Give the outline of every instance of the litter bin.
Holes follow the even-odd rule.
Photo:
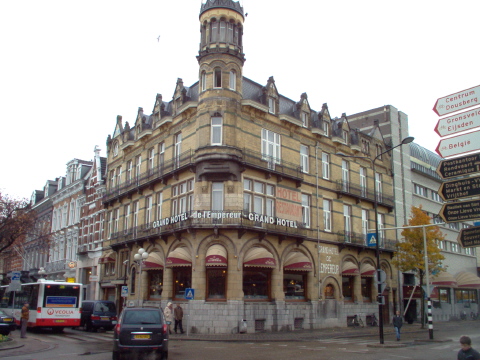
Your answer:
[[[247,322],[246,320],[242,320],[240,321],[239,322],[239,333],[246,333],[247,331]]]

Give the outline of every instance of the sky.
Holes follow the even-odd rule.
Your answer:
[[[106,138],[114,131],[117,114],[133,126],[139,106],[151,114],[157,92],[167,101],[172,98],[177,78],[182,78],[186,87],[198,81],[199,15],[201,0],[58,0],[0,1],[0,192],[29,199],[34,189],[42,189],[47,180],[66,175],[66,163],[75,158],[93,160],[95,144],[102,149],[101,155],[106,156]],[[242,75],[260,84],[266,84],[269,77],[273,75],[279,93],[297,102],[303,92],[307,93],[311,108],[318,111],[326,102],[332,117],[353,114],[385,105],[392,105],[409,116],[409,132],[419,144],[434,152],[440,138],[433,130],[439,118],[432,110],[437,98],[480,85],[478,67],[480,52],[478,45],[480,0],[444,0],[335,0],[243,0],[245,19],[243,44],[246,60]]]

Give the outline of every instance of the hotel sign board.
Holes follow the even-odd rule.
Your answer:
[[[480,172],[480,152],[475,154],[469,155],[448,160],[441,161],[437,168],[436,172],[441,178],[445,179],[472,174],[473,173]]]
[[[480,178],[479,176],[473,177],[450,181],[442,183],[438,191],[439,195],[446,201],[451,200],[466,198],[478,195],[480,195]]]
[[[466,201],[450,203],[443,204],[439,214],[445,222],[457,222],[464,221],[475,220],[480,218],[480,200],[475,200],[473,201]]]
[[[476,105],[480,105],[480,85],[453,94],[438,98],[434,106],[433,110],[438,116],[442,116],[448,114],[471,107]]]
[[[470,228],[462,229],[457,239],[464,248],[475,247],[480,246],[480,226],[476,226]]]

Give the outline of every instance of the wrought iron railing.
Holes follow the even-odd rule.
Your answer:
[[[367,187],[362,187],[358,185],[348,181],[338,180],[336,183],[336,191],[343,194],[355,197],[373,202],[375,201],[375,191],[370,191]],[[377,194],[377,200],[378,204],[389,208],[393,208],[394,204],[394,200],[393,196],[388,196],[382,193]]]

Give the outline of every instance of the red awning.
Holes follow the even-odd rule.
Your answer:
[[[99,264],[109,263],[111,262],[115,262],[116,258],[116,253],[113,251],[107,251],[104,255],[103,257],[99,258]]]
[[[313,266],[312,264],[306,255],[298,251],[293,251],[288,254],[285,260],[284,270],[305,271],[311,271],[313,270]]]
[[[172,251],[169,255],[166,260],[166,267],[185,266],[191,266],[192,262],[192,258],[190,253],[186,247],[179,247]]]
[[[227,260],[227,252],[225,248],[221,245],[217,244],[210,246],[206,254],[206,266],[226,266],[228,265]]]
[[[360,267],[360,273],[362,277],[372,277],[375,275],[376,271],[375,267],[371,264],[369,263],[362,263]]]
[[[463,271],[464,272],[459,272],[455,277],[455,278],[457,282],[457,286],[461,288],[480,288],[480,278],[474,274],[469,272]]]
[[[445,287],[455,287],[457,286],[457,282],[453,275],[447,272],[441,271],[438,275],[434,276],[432,276],[431,284],[436,286]]]
[[[264,248],[258,247],[252,247],[246,254],[244,260],[244,266],[249,267],[256,267],[273,268],[276,266],[276,262],[273,256],[269,251]]]
[[[359,270],[357,265],[350,261],[346,261],[343,263],[342,270],[342,275],[347,276],[356,276],[360,274]]]
[[[143,262],[143,269],[148,270],[156,270],[163,269],[164,267],[164,262],[162,258],[161,257],[160,253],[156,252],[154,252],[149,254],[148,258]]]

